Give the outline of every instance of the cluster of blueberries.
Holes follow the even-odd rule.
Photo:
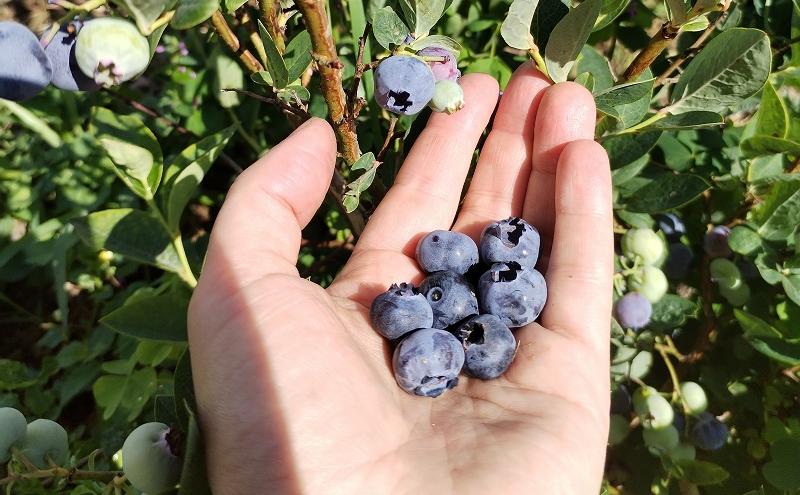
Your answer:
[[[405,115],[414,115],[423,110],[427,104],[435,112],[453,113],[464,106],[464,93],[458,81],[461,74],[457,66],[456,53],[444,46],[429,46],[414,53],[400,53],[387,57],[380,62],[374,73],[376,102],[383,108],[396,114]]]
[[[686,233],[685,225],[675,213],[656,216],[656,222],[663,237],[651,229],[637,228],[628,230],[621,239],[621,250],[626,260],[634,265],[623,272],[627,274],[627,287],[629,291],[615,302],[615,316],[622,327],[640,331],[649,324],[653,309],[652,305],[659,301],[668,290],[668,279],[681,280],[686,277],[694,260],[694,255],[690,247],[680,240]],[[703,250],[711,260],[709,267],[711,280],[718,285],[721,295],[733,306],[743,306],[750,299],[750,289],[744,279],[757,274],[753,266],[738,265],[730,259],[733,253],[728,242],[731,230],[722,224],[708,230],[703,240]]]
[[[173,430],[163,423],[151,422],[139,426],[130,433],[123,444],[122,451],[123,469],[126,479],[140,491],[154,494],[163,492],[174,487],[179,482],[182,464],[181,458],[173,444],[176,444]],[[39,470],[48,469],[54,464],[62,467],[66,466],[70,456],[68,435],[65,429],[56,422],[46,419],[37,419],[28,423],[24,415],[16,409],[3,406],[0,410],[0,464],[8,463],[13,456],[26,461]]]
[[[107,87],[132,79],[145,70],[150,61],[150,49],[148,41],[131,22],[117,18],[105,17],[83,21],[77,20],[65,24],[53,33],[50,29],[40,39],[24,25],[11,21],[0,21],[0,98],[17,101],[33,98],[51,84],[60,89],[70,91],[91,91],[103,86]]]
[[[417,262],[427,275],[418,288],[409,283],[395,284],[374,299],[370,313],[371,322],[377,332],[396,343],[393,359],[394,376],[401,388],[409,393],[433,398],[456,386],[459,374],[463,371],[470,376],[485,380],[497,378],[508,369],[516,352],[517,342],[510,329],[524,326],[535,321],[543,309],[547,298],[545,278],[534,268],[539,255],[540,239],[538,230],[522,219],[512,217],[491,223],[483,230],[479,246],[468,236],[462,233],[440,230],[431,232],[419,241],[416,251]]]

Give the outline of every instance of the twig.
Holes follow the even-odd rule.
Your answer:
[[[252,72],[259,72],[265,69],[261,64],[249,50],[242,48],[240,43],[234,32],[231,29],[221,11],[217,10],[211,16],[212,25],[217,33],[233,53],[237,55],[247,68]]]
[[[676,58],[664,72],[656,79],[655,84],[660,85],[664,84],[665,80],[669,77],[688,59],[692,57],[697,53],[699,48],[703,45],[719,25],[720,26],[728,16],[728,11],[724,11],[715,22],[710,24],[690,47]]]
[[[267,103],[275,105],[286,111],[291,113],[299,117],[304,121],[310,119],[312,116],[304,109],[293,106],[277,97],[266,97],[250,91],[234,88],[224,88],[220,91],[229,91],[244,95],[258,100]]]
[[[652,63],[663,51],[678,34],[679,28],[674,26],[670,22],[665,22],[661,27],[656,34],[652,36],[648,43],[637,55],[625,71],[622,77],[622,82],[629,82],[634,80],[652,64]]]
[[[358,115],[356,111],[357,103],[357,95],[361,80],[366,69],[363,59],[365,48],[371,29],[371,24],[367,24],[364,29],[363,33],[359,39],[359,41],[354,74],[350,89],[347,96],[350,124],[354,126],[354,121]],[[361,107],[359,106],[359,112]],[[366,65],[371,66],[371,64]]]
[[[773,49],[773,57],[777,56],[790,49],[793,44],[800,42],[800,36],[796,36],[786,41],[786,42],[783,46]]]
[[[282,55],[285,50],[285,44],[284,33],[279,20],[278,15],[281,9],[279,0],[258,0],[261,19],[265,27],[274,41],[276,46]]]
[[[394,132],[396,124],[398,120],[397,116],[392,115],[386,137],[384,142],[376,158],[377,161],[381,161],[391,142],[394,136]]]
[[[313,57],[317,64],[320,77],[321,88],[328,107],[329,113],[340,142],[340,150],[347,164],[351,165],[357,161],[361,154],[354,124],[347,120],[347,103],[342,81],[342,70],[343,66],[337,55],[335,43],[332,37],[324,0],[297,0],[296,4],[302,15],[311,37],[313,52]]]

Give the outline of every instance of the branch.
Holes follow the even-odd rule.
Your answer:
[[[213,13],[211,18],[212,24],[216,32],[229,48],[232,52],[236,54],[248,69],[252,72],[259,72],[265,69],[261,64],[249,50],[242,48],[240,43],[234,32],[231,29],[221,12],[218,10]]]
[[[283,54],[285,50],[285,44],[284,33],[279,20],[278,15],[281,9],[279,0],[258,0],[261,19],[265,27],[274,41],[280,53]]]
[[[224,88],[220,91],[229,91],[234,92],[256,99],[265,103],[276,105],[282,109],[299,117],[304,121],[310,119],[312,116],[306,110],[289,104],[277,97],[267,97],[245,90],[234,88]]]
[[[348,117],[350,120],[350,124],[354,126],[354,122],[357,117],[362,105],[357,105],[357,95],[359,86],[365,70],[371,68],[371,64],[364,65],[363,58],[366,44],[371,28],[371,24],[367,24],[362,35],[359,39],[359,41],[354,74],[350,89],[347,96],[348,106]]]
[[[342,81],[342,64],[338,58],[335,43],[332,37],[323,0],[297,0],[296,4],[302,15],[311,37],[314,59],[317,64],[321,82],[321,88],[328,107],[329,113],[340,142],[340,150],[347,164],[352,165],[359,158],[361,154],[354,126],[347,119],[347,103]]]
[[[714,23],[710,23],[709,25],[691,46],[674,60],[671,64],[657,79],[655,83],[657,85],[664,84],[665,80],[681,66],[687,59],[691,58],[706,41],[716,29],[728,17],[728,12],[724,11]]]
[[[679,28],[674,26],[670,23],[666,22],[661,27],[657,33],[650,39],[648,43],[638,54],[627,68],[624,73],[620,82],[629,82],[634,80],[651,65],[654,60],[664,51],[673,39],[677,36]]]

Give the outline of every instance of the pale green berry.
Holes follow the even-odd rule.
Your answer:
[[[37,419],[27,425],[26,434],[20,450],[24,456],[40,469],[50,468],[50,460],[57,465],[62,466],[66,463],[69,456],[69,444],[67,432],[62,426],[55,422],[47,419]]]
[[[91,78],[98,84],[109,87],[134,78],[145,70],[150,60],[150,49],[148,41],[138,30],[134,24],[126,20],[106,17],[93,19],[84,24],[77,37],[75,52],[76,60],[81,71]]]
[[[636,390],[633,397],[633,401],[634,409],[644,428],[651,429],[659,429],[671,426],[674,418],[674,412],[672,407],[669,402],[652,387],[643,387]]]
[[[635,228],[629,230],[622,236],[621,243],[622,252],[628,258],[632,260],[638,258],[640,262],[646,265],[658,266],[665,260],[667,253],[666,245],[662,239],[657,233],[649,229],[641,229]]]
[[[609,445],[616,445],[622,442],[627,436],[630,430],[629,420],[621,415],[613,414],[610,416],[609,431],[609,436],[608,441]]]
[[[132,485],[141,491],[153,494],[158,494],[174,487],[179,481],[182,463],[180,457],[174,454],[168,441],[169,427],[163,423],[151,422],[139,426],[130,433],[124,442],[122,452],[123,471]]]
[[[666,454],[679,445],[679,433],[675,427],[671,425],[665,428],[655,429],[645,428],[642,433],[644,443],[650,452],[658,456]]]
[[[698,415],[706,410],[708,405],[707,397],[703,388],[698,383],[686,381],[688,382],[682,382],[680,386],[680,392],[685,405],[688,409],[688,413],[694,415]]]
[[[10,451],[12,447],[19,447],[22,443],[26,434],[27,422],[23,414],[14,408],[6,407],[0,409],[0,464],[8,462],[12,456]]]
[[[464,106],[464,92],[460,85],[456,82],[448,80],[441,80],[436,83],[433,97],[429,103],[430,108],[436,112],[443,112],[448,114],[452,114]]]
[[[666,293],[668,289],[668,282],[664,273],[658,267],[646,265],[642,267],[635,273],[628,277],[628,287],[630,291],[636,291],[640,293],[652,303],[654,304],[660,300]]]
[[[672,461],[676,463],[689,462],[694,460],[696,455],[695,447],[690,444],[686,443],[679,443],[675,448],[671,449],[668,453],[668,455]]]

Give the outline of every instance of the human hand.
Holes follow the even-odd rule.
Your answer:
[[[250,168],[235,181],[215,224],[205,265],[189,309],[189,335],[198,407],[206,444],[210,478],[215,494],[292,493],[327,494],[534,493],[591,495],[599,492],[608,431],[609,369],[608,337],[611,309],[613,250],[610,171],[606,154],[593,139],[595,108],[591,94],[572,82],[551,86],[529,63],[518,69],[503,96],[464,201],[456,215],[474,149],[497,104],[498,84],[486,75],[467,75],[461,79],[467,105],[453,115],[434,114],[414,145],[389,192],[370,219],[346,266],[327,290],[299,277],[295,267],[303,227],[312,217],[325,196],[335,162],[336,144],[332,130],[323,120],[310,120]],[[544,242],[539,267],[547,279],[549,300],[538,323],[514,330],[520,349],[505,376],[488,382],[462,376],[459,386],[436,399],[412,396],[399,389],[392,375],[390,346],[369,326],[370,301],[394,282],[422,280],[414,255],[415,242],[430,230],[452,228],[477,237],[485,223],[515,214],[537,226]]]

